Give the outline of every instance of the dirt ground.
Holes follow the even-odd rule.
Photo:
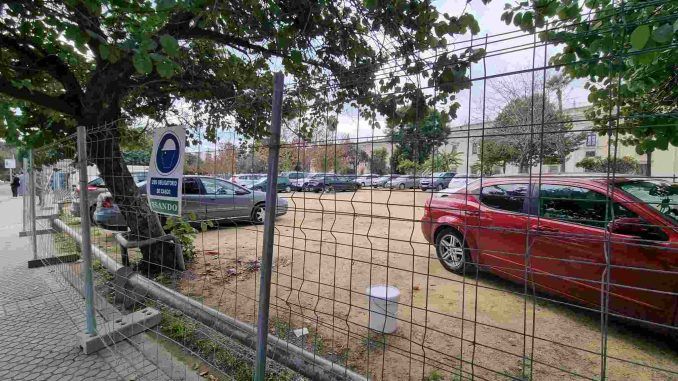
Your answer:
[[[470,274],[464,277],[449,273],[438,263],[434,250],[424,239],[419,224],[425,199],[432,194],[418,191],[367,190],[334,194],[295,193],[287,196],[290,208],[287,214],[277,219],[272,293],[271,332],[288,335],[289,329],[307,327],[315,339],[309,339],[307,348],[380,380],[419,380],[437,373],[450,381],[472,376],[478,379],[529,379],[542,380],[601,379],[603,340],[598,315],[554,302],[527,298],[522,295],[523,288],[488,274]],[[199,235],[196,241],[197,255],[179,285],[180,291],[243,321],[255,323],[259,277],[258,262],[263,242],[262,226],[246,224],[225,224]],[[612,321],[606,340],[606,378],[610,380],[668,380],[678,378],[678,350],[670,347],[668,339],[648,330]],[[401,291],[398,310],[398,328],[395,333],[382,336],[369,333],[367,287],[378,284],[394,285]]]

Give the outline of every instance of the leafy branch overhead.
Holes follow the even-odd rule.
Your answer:
[[[457,109],[453,94],[468,86],[468,64],[482,58],[483,50],[470,50],[458,55],[442,55],[432,65],[416,59],[416,52],[448,46],[454,35],[480,31],[476,21],[469,13],[456,16],[442,15],[428,2],[382,2],[374,0],[337,2],[260,1],[218,2],[203,0],[165,0],[140,2],[135,0],[89,0],[43,1],[5,1],[0,7],[0,40],[2,47],[0,74],[0,96],[15,109],[24,108],[45,116],[44,128],[53,129],[54,135],[72,132],[75,124],[96,125],[124,118],[149,117],[159,120],[179,111],[177,104],[189,104],[212,138],[219,128],[231,127],[250,136],[259,136],[265,131],[273,71],[282,68],[296,82],[289,94],[287,112],[304,116],[303,131],[307,132],[331,111],[350,103],[370,113],[390,114],[404,104],[420,105],[447,104],[451,115]],[[396,62],[409,75],[421,75],[439,89],[434,97],[397,76],[385,77],[379,73],[382,66]],[[26,124],[18,113],[3,112],[0,119],[5,135],[9,124]],[[329,75],[336,80],[329,98],[326,79]],[[397,96],[381,97],[382,92],[398,92]]]
[[[674,1],[647,2],[639,0],[616,2],[609,0],[585,0],[582,5],[577,1],[534,0],[521,2],[516,5],[507,4],[501,20],[527,31],[539,30],[541,40],[564,45],[561,51],[552,57],[551,63],[558,66],[571,78],[587,79],[588,99],[593,106],[587,116],[594,120],[599,133],[603,134],[618,128],[622,143],[635,146],[637,154],[650,153],[656,149],[667,150],[669,145],[678,146],[678,120],[675,115],[678,110],[678,56],[675,46],[678,39],[678,3]]]

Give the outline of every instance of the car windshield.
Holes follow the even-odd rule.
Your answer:
[[[448,184],[448,189],[454,190],[458,190],[464,188],[468,185],[470,185],[477,181],[478,181],[478,179],[465,177],[460,177],[462,178],[456,178],[450,181],[449,186]]]
[[[658,211],[668,219],[675,223],[678,223],[678,184],[670,184],[667,182],[655,180],[637,180],[635,181],[624,182],[617,185],[621,189],[641,200],[645,204],[649,205]]]

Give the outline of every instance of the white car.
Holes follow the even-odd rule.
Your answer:
[[[369,173],[370,174],[365,174],[361,175],[356,178],[356,181],[361,187],[372,186],[373,179],[374,180],[378,178],[382,175]]]

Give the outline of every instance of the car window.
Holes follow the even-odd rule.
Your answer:
[[[200,185],[200,183],[198,179],[192,178],[184,178],[183,180],[182,191],[183,194],[188,194],[197,195],[201,194]]]
[[[539,206],[539,214],[541,217],[603,228],[614,218],[625,217],[636,217],[638,216],[618,203],[611,203],[608,197],[601,193],[588,189],[574,186],[542,184],[540,188],[538,204]]]
[[[102,178],[98,177],[89,182],[88,185],[96,187],[104,187],[105,185],[104,181]]]
[[[528,184],[521,184],[503,184],[483,187],[481,191],[481,203],[492,208],[513,212],[522,213],[524,212],[525,199],[528,194]]]
[[[278,183],[281,184],[286,184],[290,183],[290,182],[289,178],[284,177],[280,177],[279,179],[278,177]]]
[[[211,195],[234,195],[236,189],[235,185],[225,181],[219,179],[211,178],[203,178],[202,181],[206,194]]]
[[[142,172],[140,173],[132,173],[132,177],[134,178],[135,183],[139,183],[145,181],[147,176],[147,174]]]

